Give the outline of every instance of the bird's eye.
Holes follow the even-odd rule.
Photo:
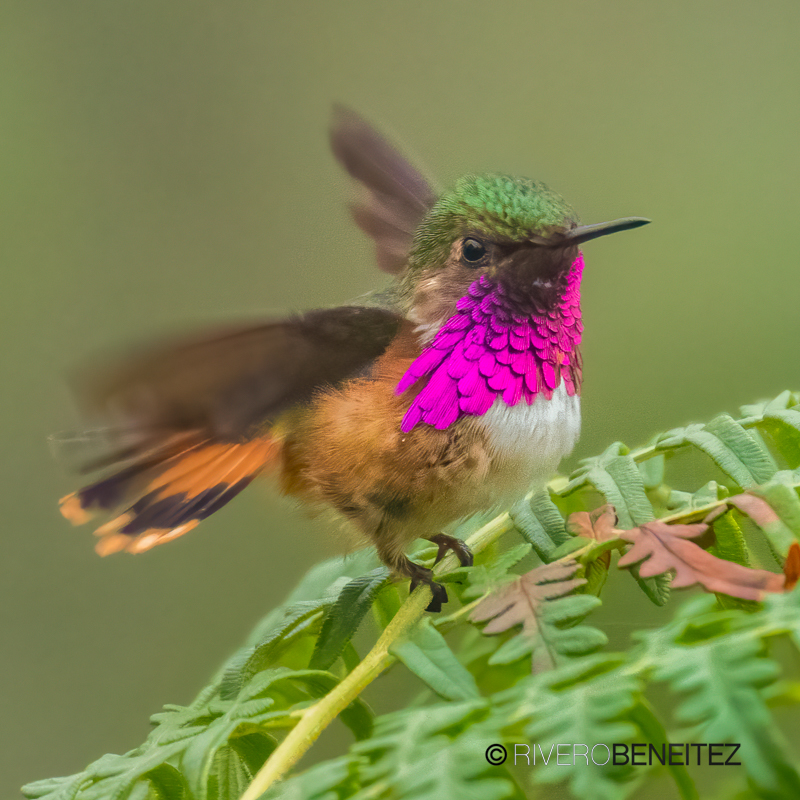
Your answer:
[[[471,238],[466,238],[462,244],[462,257],[465,262],[470,265],[475,265],[485,257],[487,251],[485,245],[477,239]]]

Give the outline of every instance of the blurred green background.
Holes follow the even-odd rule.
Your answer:
[[[543,179],[569,199],[588,223],[626,215],[649,216],[653,226],[586,246],[584,434],[571,464],[618,438],[637,445],[652,433],[800,385],[797,369],[800,102],[800,6],[796,1],[647,3],[598,0],[529,2],[210,2],[9,0],[0,25],[0,251],[2,255],[3,437],[2,481],[3,555],[0,564],[0,793],[13,798],[20,783],[79,770],[105,752],[124,752],[145,738],[148,716],[166,702],[186,703],[265,611],[275,604],[314,562],[342,548],[323,521],[308,520],[267,489],[252,491],[178,542],[138,557],[96,558],[89,529],[72,530],[58,514],[56,500],[77,483],[49,457],[47,435],[75,424],[62,378],[65,368],[93,350],[208,321],[279,313],[346,301],[380,284],[367,242],[352,228],[344,206],[349,187],[327,150],[326,127],[332,101],[348,103],[397,136],[445,184],[465,171],[503,171]]]

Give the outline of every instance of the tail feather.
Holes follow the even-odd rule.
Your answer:
[[[155,475],[172,463],[185,463],[187,454],[207,444],[208,440],[192,437],[180,436],[168,440],[157,447],[133,452],[134,459],[119,457],[114,462],[110,456],[97,463],[91,463],[82,467],[81,472],[94,472],[101,464],[110,466],[125,461],[129,462],[126,466],[118,469],[110,475],[60,500],[62,514],[75,525],[82,524],[92,518],[96,513],[110,511],[116,508],[128,497],[143,489]]]
[[[221,508],[237,495],[261,472],[275,462],[280,445],[272,438],[263,437],[240,443],[214,443],[207,440],[186,444],[180,452],[165,451],[159,456],[151,453],[111,475],[63,498],[60,503],[62,514],[74,524],[83,524],[99,512],[118,512],[114,518],[97,528],[95,532],[100,538],[96,546],[97,552],[103,555],[123,550],[136,553],[178,537]]]

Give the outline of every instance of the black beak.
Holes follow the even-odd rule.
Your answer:
[[[635,217],[631,217],[590,225],[581,225],[565,233],[560,245],[576,245],[603,236],[621,231],[637,228],[650,223],[650,219]]]

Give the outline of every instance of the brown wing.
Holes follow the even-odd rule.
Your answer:
[[[335,106],[330,135],[331,145],[334,154],[349,174],[363,185],[364,201],[350,207],[357,226],[374,239],[378,266],[390,274],[398,274],[405,266],[415,230],[436,200],[436,194],[426,178],[413,166],[379,133],[361,117],[347,108]]]
[[[218,329],[190,339],[160,345],[104,365],[95,363],[76,372],[72,382],[81,405],[87,414],[115,426],[175,432],[201,429],[217,441],[234,442],[247,438],[287,408],[308,399],[318,387],[335,384],[358,372],[383,353],[393,338],[403,317],[393,311],[371,307],[343,307],[313,311],[290,319],[257,325]]]
[[[60,501],[63,515],[80,525],[98,511],[118,511],[118,516],[96,531],[102,538],[97,549],[103,554],[123,549],[136,553],[186,532],[229,501],[274,459],[279,449],[268,427],[282,412],[311,398],[315,391],[365,371],[393,340],[403,317],[381,308],[343,307],[316,311],[283,321],[224,330],[146,350],[114,365],[81,369],[73,381],[85,413],[106,430],[112,453],[89,467],[113,466],[111,474]]]

